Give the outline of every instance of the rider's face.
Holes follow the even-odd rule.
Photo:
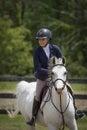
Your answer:
[[[48,38],[41,38],[43,39],[38,39],[39,44],[41,47],[45,47],[48,41]]]

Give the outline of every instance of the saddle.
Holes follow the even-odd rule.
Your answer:
[[[48,85],[45,85],[42,90],[40,98],[40,104],[42,102],[46,94],[49,87]],[[73,99],[74,95],[74,94],[72,89],[69,83],[67,81],[67,90],[71,95]]]
[[[67,91],[71,94],[72,98],[74,95],[73,88],[72,90],[71,85],[67,82],[66,86],[67,84]]]

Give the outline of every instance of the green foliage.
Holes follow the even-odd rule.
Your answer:
[[[73,64],[68,65],[69,78],[70,77],[76,77],[74,78],[81,77],[79,78],[83,77],[82,73],[83,74],[84,73],[84,77],[86,77],[87,75],[87,69],[85,67],[78,63],[78,61],[76,62],[71,63]]]
[[[45,1],[37,0],[6,0],[0,0],[0,55],[1,55],[0,59],[1,63],[0,68],[0,73],[3,74],[10,74],[23,75],[28,74],[33,72],[33,66],[32,57],[34,48],[37,46],[37,42],[35,38],[36,37],[36,33],[40,28],[44,27],[52,30],[53,36],[52,43],[59,45],[62,50],[64,56],[66,57],[67,65],[68,70],[70,70],[70,77],[80,77],[78,76],[85,77],[87,74],[86,68],[87,66],[87,42],[87,11],[87,0],[80,0],[74,1],[70,0],[70,1],[65,0],[61,1],[55,0],[43,0]]]
[[[16,27],[14,28],[6,26],[8,22],[9,21],[7,21],[3,23],[3,20],[2,23],[0,27],[1,27],[3,34],[4,32],[4,37],[2,33],[0,36],[1,41],[0,48],[0,56],[1,54],[0,59],[1,63],[0,64],[0,74],[6,74],[21,75],[25,75],[27,72],[27,74],[32,72],[31,67],[32,69],[32,52],[31,54],[32,50],[32,45],[30,39],[31,35],[29,30],[28,30],[22,26]]]

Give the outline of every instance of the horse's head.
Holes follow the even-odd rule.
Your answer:
[[[50,60],[50,62],[49,69],[50,67],[49,71],[50,73],[49,74],[51,78],[53,85],[58,93],[61,94],[62,90],[65,88],[67,76],[67,71],[65,67],[65,60],[66,59],[62,58],[57,59],[56,57],[52,57]]]

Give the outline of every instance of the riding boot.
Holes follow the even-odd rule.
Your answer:
[[[78,119],[82,119],[86,116],[85,113],[79,110],[77,110],[77,108],[75,104],[75,97],[72,89],[69,83],[67,83],[67,88],[71,95],[72,95],[74,108],[75,108],[75,115],[76,121]]]
[[[27,122],[28,125],[35,126],[36,117],[40,106],[39,100],[38,102],[34,97],[33,107],[32,112],[32,116],[31,120]]]
[[[80,110],[78,110],[75,104],[75,97],[76,96],[72,95],[73,99],[73,102],[75,110],[75,119],[77,120],[78,119],[82,119],[86,116],[85,113]]]

